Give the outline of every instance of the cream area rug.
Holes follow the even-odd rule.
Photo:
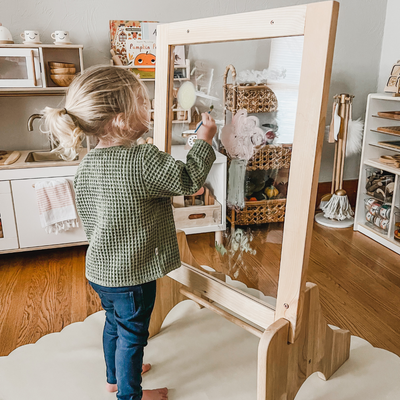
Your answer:
[[[151,339],[145,351],[145,362],[151,362],[153,367],[143,378],[143,388],[169,387],[169,400],[256,400],[256,375],[258,338],[206,309],[200,309],[193,301],[184,301],[175,307],[165,320],[160,334]],[[58,333],[50,334],[42,338],[36,343],[18,348],[8,356],[0,358],[0,400],[115,400],[115,395],[105,391],[105,371],[101,341],[105,314],[98,311],[83,322],[71,324]],[[327,382],[320,380],[315,373],[307,380],[298,393],[296,400],[387,400],[400,399],[400,358],[390,352],[372,347],[367,341],[353,336],[351,342],[351,357]],[[254,289],[248,289],[241,283],[227,279],[229,283],[268,302],[273,302]]]

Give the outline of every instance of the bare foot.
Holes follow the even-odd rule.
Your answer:
[[[145,390],[143,391],[142,400],[168,400],[168,389],[166,388],[158,388],[160,389],[149,390]]]
[[[113,392],[117,392],[118,390],[117,384],[112,384],[106,383],[106,389],[107,391],[112,393]],[[151,364],[142,364],[142,375],[149,371],[151,368]]]
[[[142,375],[149,371],[151,368],[151,364],[142,364]]]

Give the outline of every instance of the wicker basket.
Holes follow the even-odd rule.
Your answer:
[[[224,74],[224,104],[227,110],[231,111],[232,113],[236,113],[240,109],[246,109],[248,113],[260,113],[277,111],[278,101],[273,91],[265,84],[253,85],[238,85],[236,82],[236,71],[233,65],[228,65]],[[229,70],[232,72],[232,77],[233,83],[229,84],[227,82],[227,78]]]
[[[246,205],[244,209],[239,211],[230,210],[231,212],[227,213],[227,218],[232,225],[248,225],[279,222],[284,222],[286,203],[286,199],[277,199],[275,200],[267,200],[246,202]]]
[[[260,148],[249,161],[246,168],[248,171],[276,169],[289,168],[290,166],[292,150],[292,144],[284,144],[282,145],[266,145]],[[230,164],[231,159],[227,154],[225,149],[221,148],[220,152],[227,156],[228,160],[228,169]]]
[[[284,222],[286,206],[286,199],[275,199],[271,200],[251,201],[246,201],[244,210],[227,209],[227,218],[233,227],[236,225],[248,225],[278,222]],[[291,157],[292,153],[292,145],[267,145],[261,148],[248,162],[247,169],[251,171],[258,170],[264,170],[290,168]],[[229,169],[230,159],[228,155],[228,167]],[[220,152],[227,153],[224,149]]]

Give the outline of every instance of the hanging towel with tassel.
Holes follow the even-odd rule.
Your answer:
[[[63,178],[56,178],[58,179],[44,180],[35,184],[35,188],[39,210],[41,225],[46,231],[48,233],[53,233],[57,234],[79,226],[77,217],[77,213],[71,189],[68,181]]]

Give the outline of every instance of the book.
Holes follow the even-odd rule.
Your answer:
[[[126,50],[126,40],[142,40],[142,24],[157,24],[157,21],[146,22],[148,21],[121,20],[109,20],[110,30],[110,36],[111,48],[120,59],[124,65],[128,65],[128,62]]]
[[[158,22],[154,21],[118,20],[110,20],[110,36],[111,48],[119,58],[124,66],[138,66],[142,64],[143,68],[132,68],[131,71],[135,73],[142,79],[155,79],[156,49],[156,39]],[[174,53],[174,65],[184,67],[186,62],[185,55],[185,45],[175,46]],[[177,78],[186,78],[181,71],[177,70]]]
[[[155,78],[156,50],[156,45],[155,41],[151,40],[143,40],[131,39],[126,41],[126,48],[128,65],[134,67],[131,71],[138,75],[142,79],[151,79]]]

